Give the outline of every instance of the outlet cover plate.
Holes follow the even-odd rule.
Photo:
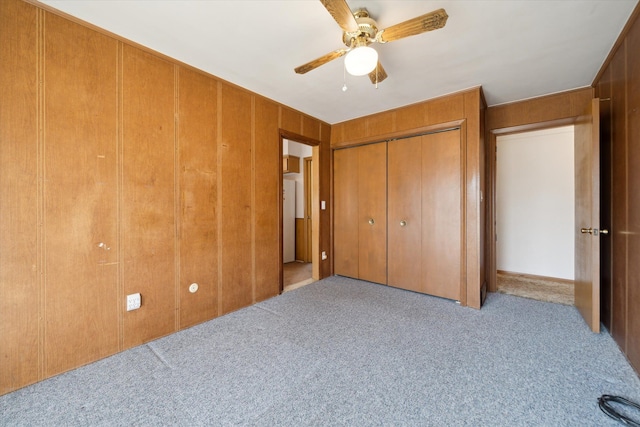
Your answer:
[[[133,294],[127,295],[127,311],[130,311],[135,310],[140,308],[141,304],[141,297],[140,293],[135,293],[137,294]]]

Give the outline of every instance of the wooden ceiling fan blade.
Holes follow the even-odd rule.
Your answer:
[[[346,0],[320,0],[323,5],[342,29],[344,32],[353,32],[358,30],[358,24],[354,16],[346,2]]]
[[[369,77],[371,81],[372,84],[380,83],[381,82],[387,78],[388,76],[379,60],[377,66],[373,71],[369,73]]]
[[[304,74],[314,69],[346,54],[347,49],[340,49],[329,53],[294,69],[296,73],[300,74]]]
[[[448,18],[447,12],[443,9],[439,9],[434,11],[389,27],[383,30],[378,33],[378,41],[383,43],[398,40],[407,37],[438,29],[444,27]]]

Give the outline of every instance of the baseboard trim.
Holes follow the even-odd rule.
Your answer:
[[[497,274],[505,276],[517,277],[526,278],[534,280],[547,281],[557,282],[571,284],[575,284],[574,280],[544,276],[535,275],[523,273],[513,272],[501,270],[497,270]]]

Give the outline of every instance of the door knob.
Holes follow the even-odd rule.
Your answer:
[[[375,222],[373,218],[370,218],[368,221],[368,222],[370,225],[374,225]]]
[[[110,247],[109,247],[104,243],[100,242],[97,246],[100,248],[101,248],[108,251],[109,249],[110,251]]]
[[[589,228],[581,228],[581,230],[580,230],[582,234],[593,234],[593,230],[590,226]]]
[[[601,229],[600,232],[602,234],[607,234],[610,232],[606,229]]]
[[[405,220],[401,220],[400,222],[400,226],[403,227],[404,227],[408,224],[407,223]]]

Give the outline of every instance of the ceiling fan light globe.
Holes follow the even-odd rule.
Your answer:
[[[360,76],[368,74],[375,69],[378,62],[378,54],[376,50],[368,46],[360,46],[350,51],[345,58],[345,66],[348,73],[355,76]]]

